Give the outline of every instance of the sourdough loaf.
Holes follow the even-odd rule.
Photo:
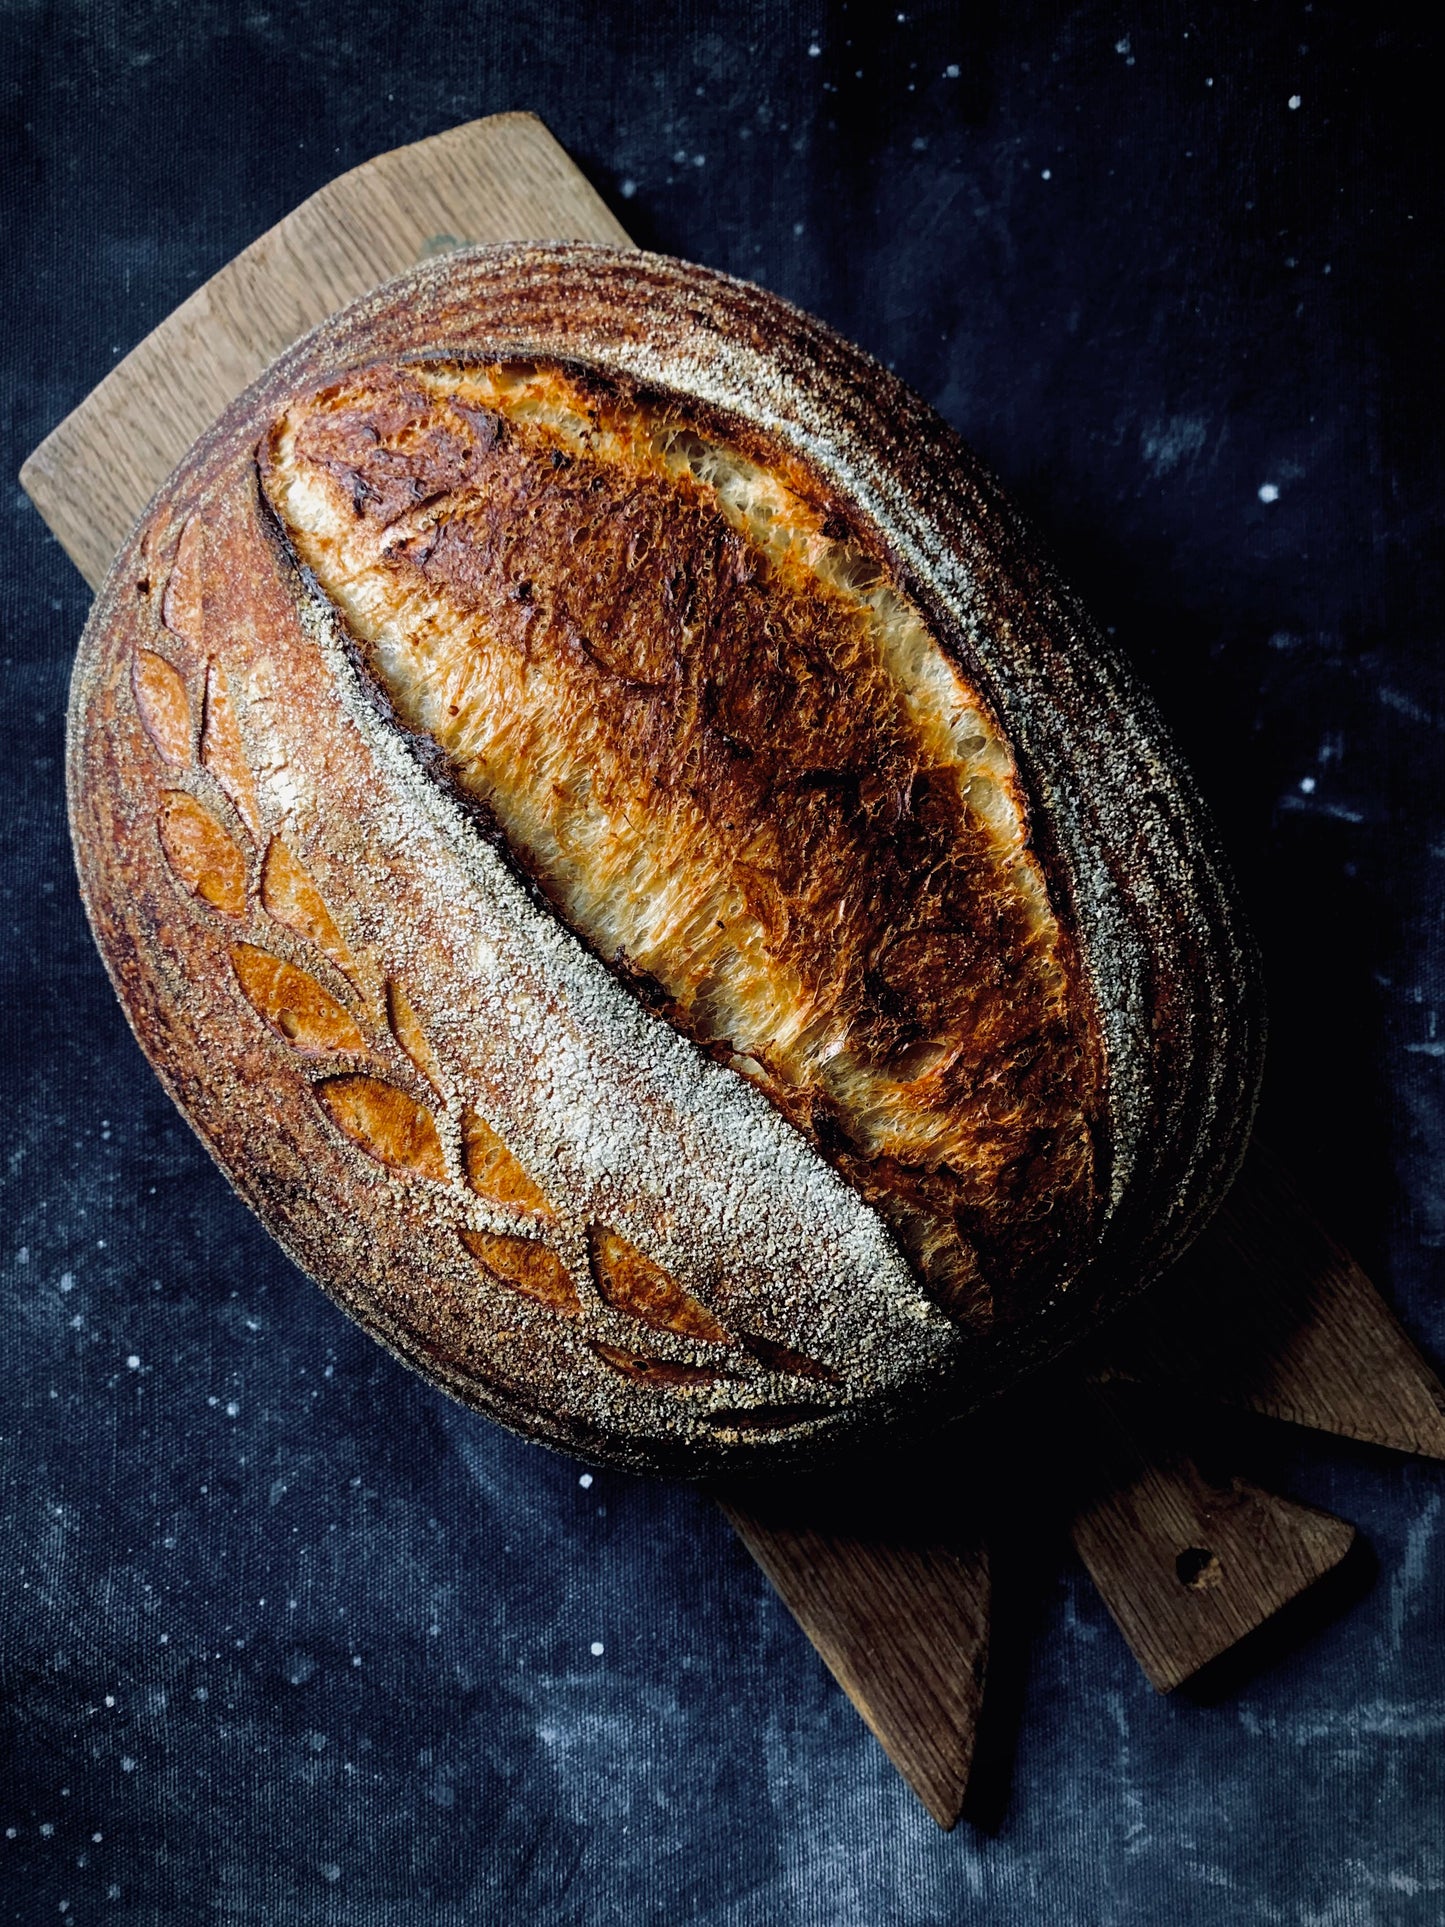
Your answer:
[[[877,1428],[962,1412],[1067,1343],[1170,1262],[1218,1200],[1243,1152],[1263,1035],[1254,955],[1200,802],[1150,703],[1065,593],[988,477],[938,417],[860,351],[761,290],[661,257],[569,246],[472,250],[416,271],[321,326],[240,398],[162,488],[99,595],[75,667],[69,735],[70,808],[81,883],[98,942],[142,1047],[223,1170],[299,1264],[407,1362],[501,1421],[580,1453],[642,1468],[700,1471],[816,1458]]]

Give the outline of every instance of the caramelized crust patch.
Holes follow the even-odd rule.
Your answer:
[[[599,1293],[605,1302],[651,1326],[710,1342],[725,1342],[729,1335],[715,1317],[665,1270],[619,1234],[603,1226],[593,1226],[590,1235],[592,1266]]]
[[[339,1129],[377,1163],[445,1183],[448,1175],[440,1135],[430,1112],[392,1084],[365,1074],[343,1074],[324,1079],[314,1087],[317,1100]]]
[[[137,649],[132,664],[132,686],[143,725],[155,748],[166,761],[182,767],[189,763],[192,751],[190,702],[184,679],[167,659],[152,650]]]
[[[352,969],[352,959],[329,910],[309,873],[280,838],[271,841],[263,861],[260,890],[263,907],[270,916],[318,946],[344,971]]]
[[[247,888],[247,865],[244,853],[205,807],[184,791],[167,791],[162,794],[158,822],[161,845],[171,870],[193,894],[228,916],[240,917],[245,913]]]
[[[298,1049],[307,1052],[360,1051],[366,1046],[363,1034],[351,1015],[308,973],[251,944],[236,944],[230,953],[238,982],[248,1002],[277,1034]]]
[[[516,1236],[461,1230],[462,1242],[481,1268],[492,1280],[532,1298],[564,1316],[580,1317],[582,1307],[571,1278],[557,1254],[544,1245]]]
[[[344,620],[405,724],[432,737],[565,920],[679,1028],[749,1076],[888,1219],[937,1299],[960,1318],[1006,1317],[1066,1248],[1085,1249],[1095,1202],[1089,1116],[1095,1102],[1083,996],[1034,851],[1015,763],[987,708],[887,568],[793,456],[761,460],[704,433],[682,406],[552,366],[412,364],[366,369],[291,409],[263,449],[263,484],[295,550]]]
[[[491,1202],[524,1210],[540,1217],[555,1218],[556,1214],[542,1191],[491,1127],[473,1111],[467,1111],[462,1119],[464,1163],[468,1185],[479,1196]]]

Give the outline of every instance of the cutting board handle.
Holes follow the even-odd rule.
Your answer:
[[[630,248],[630,237],[541,121],[529,113],[507,113],[471,122],[374,158],[329,182],[212,276],[119,362],[39,446],[21,468],[21,485],[94,590],[151,497],[197,438],[282,351],[322,319],[420,261],[460,245],[529,240],[580,240]]]

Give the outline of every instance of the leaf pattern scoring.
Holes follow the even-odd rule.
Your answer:
[[[729,1375],[710,1368],[690,1365],[682,1362],[638,1355],[601,1342],[593,1342],[590,1348],[604,1363],[624,1376],[634,1380],[656,1385],[712,1384]]]
[[[192,893],[225,914],[236,917],[243,915],[246,907],[247,863],[243,852],[207,809],[184,791],[162,791],[157,827],[163,851],[171,870]]]
[[[448,1175],[440,1137],[432,1114],[397,1087],[375,1077],[361,1074],[342,1074],[321,1080],[313,1087],[317,1100],[339,1129],[376,1162],[445,1183]]]
[[[702,1415],[705,1423],[720,1430],[757,1431],[779,1430],[829,1416],[834,1408],[827,1405],[809,1405],[794,1403],[709,1411]]]
[[[259,834],[260,820],[254,785],[224,673],[219,663],[213,660],[207,668],[202,736],[202,761],[229,798],[253,837]]]
[[[479,1196],[493,1203],[519,1208],[542,1217],[553,1218],[557,1215],[546,1196],[495,1132],[475,1113],[468,1110],[462,1119],[465,1169],[469,1186]]]
[[[175,561],[162,598],[161,621],[174,634],[200,647],[204,633],[204,525],[200,517],[193,515],[185,524],[178,544]]]
[[[318,1104],[341,1132],[378,1164],[446,1184],[449,1174],[435,1116],[398,1087],[373,1075],[346,1073],[322,1078],[311,1087]],[[275,1033],[300,1052],[361,1051],[366,1039],[351,1013],[309,973],[254,944],[237,942],[229,951],[237,982],[248,1003]],[[604,1302],[652,1327],[710,1343],[728,1343],[726,1328],[666,1270],[612,1228],[594,1223],[588,1231],[592,1272]],[[247,857],[211,812],[186,791],[166,790],[161,798],[157,829],[167,863],[192,894],[231,917],[246,913]],[[460,1241],[487,1279],[571,1319],[585,1310],[564,1261],[546,1243],[511,1235],[459,1228]],[[272,838],[261,865],[260,896],[266,914],[317,946],[348,974],[355,962],[313,878],[281,838]],[[230,800],[251,835],[261,833],[255,787],[223,668],[215,659],[206,665],[200,760]],[[178,767],[192,762],[193,741],[190,699],[183,675],[159,652],[138,648],[132,664],[132,685],[140,718],[159,755]],[[489,1202],[555,1221],[556,1209],[497,1133],[470,1108],[461,1119],[467,1185]],[[204,530],[193,516],[183,530],[160,611],[165,628],[199,648],[204,638]],[[736,1374],[593,1342],[589,1348],[607,1367],[635,1383],[661,1387],[711,1386]],[[441,1088],[438,1062],[405,989],[392,978],[386,984],[387,1018],[396,1041],[433,1089]],[[752,1355],[771,1370],[831,1378],[828,1368],[767,1340],[744,1338]],[[816,1409],[783,1405],[717,1415],[720,1424],[772,1427],[815,1415]]]
[[[710,1342],[726,1342],[729,1334],[711,1313],[676,1281],[667,1271],[610,1228],[594,1224],[589,1233],[593,1270],[599,1293],[608,1304],[657,1329],[666,1330]]]
[[[489,1277],[569,1317],[580,1316],[583,1309],[570,1275],[558,1255],[545,1245],[525,1238],[462,1229],[460,1236],[467,1250]]]
[[[247,1001],[276,1033],[295,1048],[309,1052],[364,1050],[363,1033],[348,1011],[308,973],[258,947],[243,943],[232,946],[231,958],[238,981]]]
[[[292,930],[312,941],[346,973],[354,963],[328,908],[308,871],[279,838],[273,838],[264,857],[261,881],[261,901],[268,914]]]
[[[829,1366],[780,1344],[755,1334],[741,1333],[738,1340],[756,1359],[770,1371],[836,1382],[837,1375]]]
[[[386,988],[388,1022],[396,1040],[416,1068],[437,1091],[441,1089],[440,1072],[436,1058],[415,1010],[400,981],[389,978]]]
[[[185,681],[179,672],[166,658],[151,650],[138,648],[132,662],[132,687],[141,721],[154,747],[165,760],[177,766],[185,766],[191,761],[192,735],[190,703]]]

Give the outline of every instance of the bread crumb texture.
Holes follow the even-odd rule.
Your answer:
[[[1081,1248],[1095,1200],[1084,1023],[1007,741],[883,559],[795,459],[757,460],[702,429],[683,403],[551,363],[373,366],[291,407],[266,442],[263,485],[295,551],[345,623],[402,722],[440,746],[461,789],[487,809],[518,863],[576,933],[677,1028],[752,1080],[891,1224],[936,1301],[957,1319],[986,1325],[1055,1283],[1059,1248]]]

